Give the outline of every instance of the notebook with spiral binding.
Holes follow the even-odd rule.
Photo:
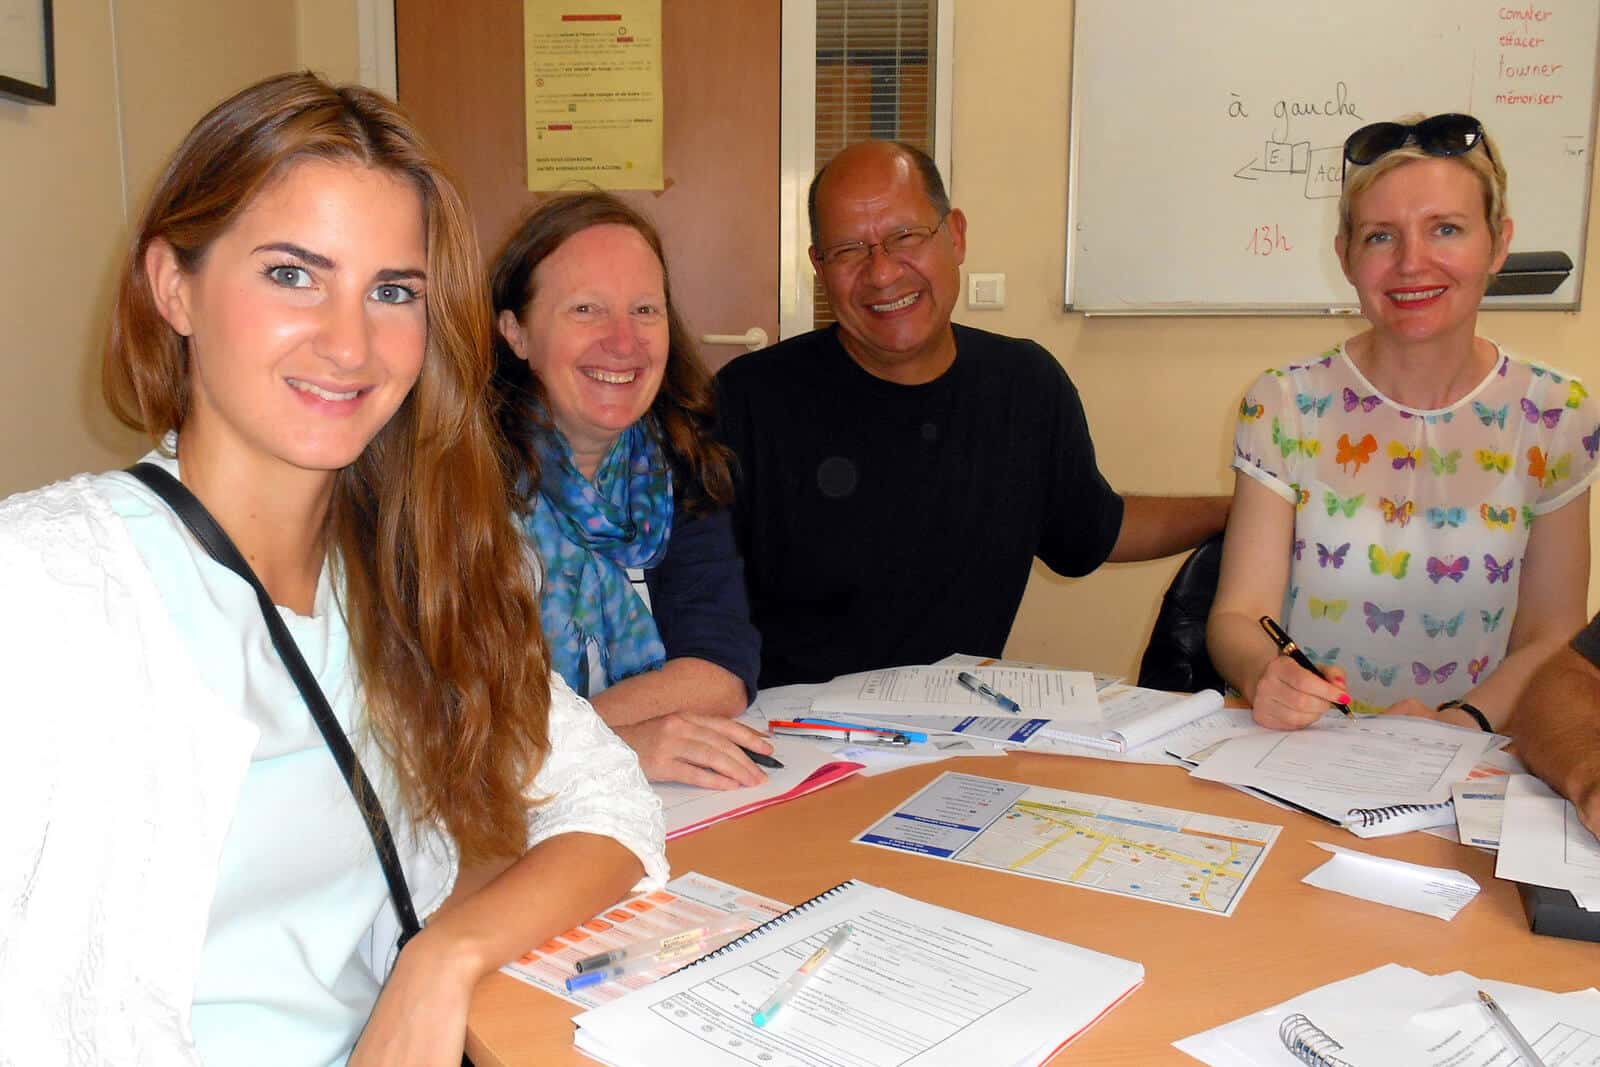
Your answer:
[[[1297,1060],[1312,1067],[1352,1067],[1349,1063],[1338,1055],[1344,1049],[1341,1044],[1307,1018],[1304,1014],[1295,1013],[1286,1017],[1279,1026],[1279,1037],[1283,1045]]]
[[[576,1048],[601,1062],[626,1067],[689,1062],[701,1067],[746,1067],[753,1062],[790,1062],[803,1051],[803,1062],[820,1067],[914,1061],[921,1067],[1036,1066],[1086,1030],[1143,983],[1141,965],[914,899],[853,879],[832,887],[663,979],[577,1017]],[[753,1011],[845,922],[852,926],[849,941],[812,974],[800,991],[761,1029],[752,1023]]]
[[[1375,808],[1353,808],[1348,810],[1343,821],[1344,827],[1362,838],[1372,838],[1449,825],[1455,822],[1454,802],[1447,800],[1437,804],[1399,804]]]

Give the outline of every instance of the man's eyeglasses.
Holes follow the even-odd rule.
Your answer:
[[[1368,165],[1375,162],[1384,155],[1408,144],[1414,144],[1424,153],[1434,156],[1454,156],[1464,154],[1482,142],[1490,161],[1494,161],[1481,122],[1473,116],[1457,113],[1447,113],[1430,117],[1414,124],[1383,122],[1367,125],[1355,131],[1345,141],[1343,155],[1345,164]]]
[[[830,268],[851,268],[866,264],[870,260],[873,248],[881,248],[886,256],[896,258],[912,255],[926,244],[948,220],[947,211],[933,227],[924,226],[908,227],[889,234],[877,242],[854,241],[837,244],[818,251],[817,257],[822,266]]]

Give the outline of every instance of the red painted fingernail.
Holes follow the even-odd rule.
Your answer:
[[[1341,695],[1338,702],[1344,704],[1349,704],[1351,701],[1351,696],[1347,693]]]

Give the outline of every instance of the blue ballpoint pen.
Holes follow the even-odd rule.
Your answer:
[[[958,673],[957,680],[964,687],[978,695],[990,700],[1000,707],[1013,713],[1020,713],[1022,709],[1016,701],[992,688],[974,675],[968,672],[963,671]]]
[[[925,742],[929,739],[927,733],[895,727],[889,727],[873,724],[863,724],[812,717],[800,717],[793,721],[810,724],[832,726],[843,728],[903,735],[909,742]]]

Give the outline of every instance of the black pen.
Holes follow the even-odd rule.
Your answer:
[[[771,769],[783,769],[785,765],[773,757],[752,750],[741,745],[740,749],[752,762],[759,766]]]
[[[1329,681],[1326,674],[1308,657],[1274,619],[1266,615],[1259,617],[1259,624],[1275,644],[1280,654],[1287,655],[1297,664],[1325,681]],[[1352,717],[1350,706],[1346,703],[1335,702],[1333,706],[1337,707],[1348,719]]]

